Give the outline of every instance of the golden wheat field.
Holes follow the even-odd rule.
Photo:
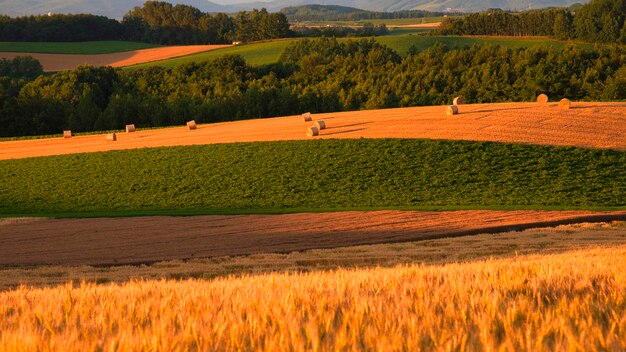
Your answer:
[[[409,265],[390,268],[346,269],[308,273],[274,274],[220,278],[209,281],[194,280],[176,281],[134,281],[122,284],[97,285],[86,283],[45,288],[21,288],[0,293],[0,350],[237,350],[306,351],[331,350],[449,350],[453,351],[494,350],[538,351],[543,350],[626,350],[626,249],[626,245],[586,249],[550,255],[535,255],[442,265]]]

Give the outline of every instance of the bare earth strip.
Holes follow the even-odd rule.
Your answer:
[[[0,160],[54,155],[167,146],[308,139],[304,130],[319,120],[324,120],[328,128],[322,131],[318,139],[351,138],[418,138],[504,142],[626,150],[626,103],[573,103],[573,108],[569,110],[560,110],[555,102],[542,106],[535,103],[513,103],[461,105],[460,114],[453,117],[444,116],[445,107],[437,106],[317,114],[313,116],[314,121],[305,123],[300,116],[293,116],[200,125],[197,130],[190,131],[185,127],[178,127],[140,131],[128,134],[119,132],[117,142],[106,141],[103,135],[78,136],[70,139],[56,138],[0,142]]]
[[[88,64],[95,66],[104,66],[121,67],[178,57],[217,49],[232,46],[230,45],[192,45],[190,46],[171,46],[167,47],[146,49],[110,54],[88,55],[52,54],[28,53],[0,52],[0,58],[11,59],[18,56],[31,56],[40,61],[46,72],[69,70],[81,65]]]
[[[25,265],[48,264],[75,265],[112,265],[150,263],[157,261],[222,256],[231,256],[273,252],[289,252],[320,248],[333,248],[359,245],[411,241],[483,233],[493,233],[574,223],[626,220],[626,212],[554,211],[464,211],[442,212],[374,211],[308,214],[172,217],[150,217],[83,219],[33,219],[0,221],[0,265]]]

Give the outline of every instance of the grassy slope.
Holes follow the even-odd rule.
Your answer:
[[[39,53],[62,54],[103,54],[130,51],[158,47],[159,45],[138,42],[116,41],[94,41],[92,42],[68,42],[64,43],[44,42],[0,42],[0,52],[18,52]]]
[[[132,150],[0,161],[0,215],[63,215],[67,216],[159,214],[232,213],[264,213],[358,209],[506,209],[613,208],[626,206],[626,153],[615,151],[472,142],[415,140],[360,140],[303,141],[229,144]]]
[[[529,47],[540,45],[546,45],[560,48],[564,47],[566,43],[545,39],[480,38],[444,36],[422,36],[401,34],[376,37],[374,39],[396,51],[401,55],[406,55],[412,45],[423,51],[437,43],[441,43],[451,48],[456,48],[470,46],[476,44],[484,44],[499,45],[512,48]],[[290,39],[278,41],[251,44],[215,50],[208,52],[132,66],[128,69],[134,69],[156,65],[166,67],[171,67],[183,63],[210,60],[228,54],[240,54],[249,64],[258,65],[276,63],[282,51],[293,41],[298,39]],[[419,31],[414,29],[396,29],[392,33],[403,33]],[[344,38],[339,41],[346,41],[351,39]]]
[[[104,285],[83,283],[43,289],[24,288],[0,293],[0,350],[100,350],[105,345],[121,350],[263,350],[271,351],[310,350],[365,350],[388,351],[418,350],[471,351],[547,351],[580,350],[623,351],[626,347],[626,272],[626,246],[571,251],[555,255],[539,255],[432,266],[414,265],[391,268],[347,269],[337,271],[233,277],[211,280],[161,281],[153,280]]]

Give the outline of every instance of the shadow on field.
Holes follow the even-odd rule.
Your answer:
[[[349,133],[361,131],[366,129],[365,128],[361,128],[359,129],[354,129],[342,131],[327,133],[323,134],[327,136],[330,135],[336,135]]]
[[[492,109],[487,109],[471,111],[463,112],[464,114],[481,113],[487,113],[501,111],[523,110],[528,110],[528,107],[521,107],[519,108],[512,108]]]

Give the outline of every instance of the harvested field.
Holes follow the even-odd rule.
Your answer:
[[[95,66],[103,66],[122,67],[194,54],[232,46],[233,45],[191,45],[189,46],[170,46],[109,54],[91,55],[44,54],[39,53],[13,52],[0,52],[0,58],[11,59],[18,56],[31,56],[40,61],[43,66],[45,72],[49,72],[73,69],[79,65],[88,64]]]
[[[317,138],[344,138],[348,139],[369,138],[419,138],[524,143],[531,144],[626,150],[626,103],[592,103],[574,102],[571,109],[566,111],[560,110],[557,102],[540,105],[533,103],[512,103],[464,105],[459,115],[452,117],[445,116],[445,106],[421,107],[318,114],[313,114],[313,121],[324,120],[328,128]],[[131,149],[167,146],[306,139],[301,115],[285,117],[199,125],[197,131],[189,132],[185,126],[141,131],[141,126],[137,126],[139,131],[132,134],[120,134],[117,143],[109,143],[99,135],[73,137],[69,139],[57,138],[0,142],[0,160],[125,149]]]
[[[148,263],[167,260],[299,251],[318,248],[333,248],[369,244],[422,240],[482,233],[492,233],[573,223],[626,220],[626,212],[554,211],[474,211],[428,212],[377,211],[373,212],[347,212],[308,214],[209,216],[181,217],[148,217],[81,219],[0,219],[0,265],[26,265],[49,264],[72,265],[114,265]]]

